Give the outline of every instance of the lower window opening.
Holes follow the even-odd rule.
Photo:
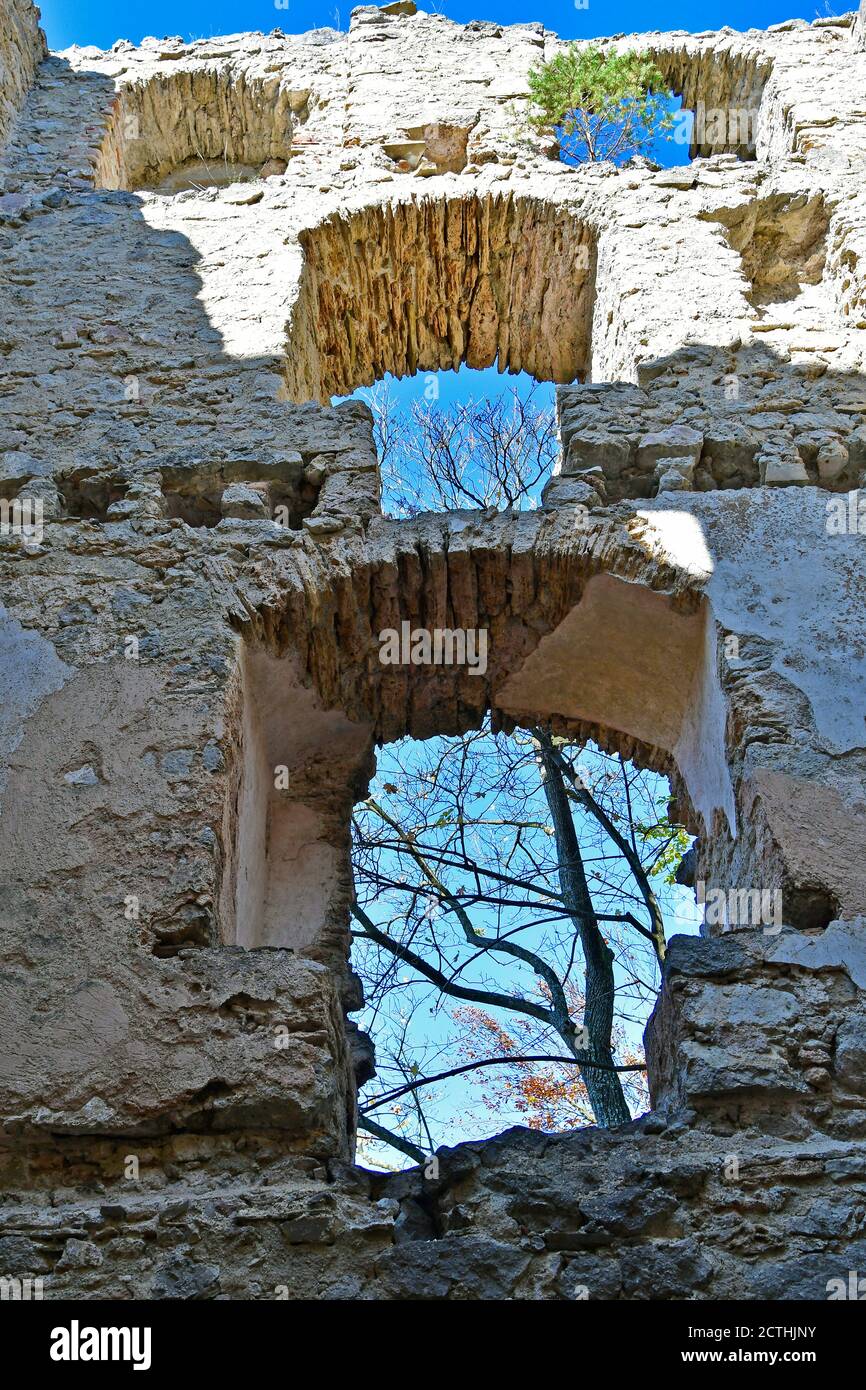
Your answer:
[[[429,1161],[435,1149],[520,1124],[547,1132],[623,1124],[649,1107],[641,1034],[656,1000],[665,939],[699,930],[695,897],[676,877],[692,839],[674,818],[667,778],[540,726],[495,733],[488,718],[481,728],[459,737],[407,738],[382,750],[368,797],[356,806],[353,821],[353,965],[365,986],[366,1006],[357,1021],[376,1043],[377,1075],[361,1087],[358,1159],[378,1169]]]

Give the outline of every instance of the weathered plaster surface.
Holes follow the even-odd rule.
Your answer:
[[[864,940],[862,919],[857,919],[851,922],[832,923],[820,937],[785,938],[778,943],[771,954],[773,960],[794,965],[803,965],[812,970],[843,968],[853,983],[861,990],[866,989],[866,944]]]
[[[59,688],[72,673],[58,657],[55,648],[36,631],[24,629],[0,607],[0,796],[5,785],[7,767],[22,737],[24,723],[35,711],[42,700]]]
[[[688,494],[676,496],[679,516],[692,518],[702,535],[711,570],[705,587],[719,625],[766,640],[773,648],[773,669],[808,699],[819,736],[828,751],[839,753],[866,748],[866,655],[859,617],[852,613],[846,597],[866,582],[866,550],[861,534],[827,535],[827,492],[810,488],[746,494],[736,499]],[[670,506],[670,498],[647,504],[640,514],[651,521],[657,509]],[[669,552],[674,561],[678,555],[676,541]]]

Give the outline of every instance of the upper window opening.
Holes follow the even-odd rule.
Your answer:
[[[554,136],[553,149],[566,164],[576,166],[606,161],[621,165],[636,157],[645,157],[665,166],[687,162],[691,133],[687,117],[677,118],[682,102],[650,54],[629,49],[620,50],[600,43],[570,43],[531,67],[528,76],[528,125],[542,138]]]
[[[652,113],[645,113],[636,102],[625,103],[618,119],[604,122],[584,111],[574,111],[569,121],[556,128],[560,159],[568,165],[577,167],[593,160],[608,160],[620,166],[639,154],[665,169],[690,163],[695,124],[695,112],[683,108],[682,96],[664,95],[655,99]]]
[[[754,160],[761,142],[761,110],[766,83],[772,67],[770,58],[745,45],[731,45],[722,62],[717,54],[709,59],[689,52],[682,46],[656,50],[653,57],[671,90],[681,98],[683,112],[690,114],[690,157],[703,158],[729,153],[743,160]],[[685,135],[685,114],[674,112],[680,139]]]
[[[400,380],[389,375],[371,388],[359,388],[351,398],[361,399],[371,408],[382,476],[383,508],[388,515],[411,516],[420,512],[513,507],[522,511],[540,505],[542,490],[560,453],[553,385],[536,381],[525,372],[505,377],[493,367],[476,371],[463,365],[456,371],[421,373]]]
[[[379,203],[347,216],[334,214],[300,236],[305,262],[293,311],[285,364],[285,393],[291,401],[319,400],[323,403],[385,378],[496,365],[505,373],[525,372],[540,381],[567,383],[587,376],[597,267],[594,231],[565,207],[507,190],[436,198],[425,196],[396,204]]]
[[[216,67],[183,71],[124,86],[117,97],[96,163],[96,180],[102,187],[128,189],[155,188],[166,194],[199,187],[216,187],[284,171],[292,154],[294,129],[306,119],[309,91],[293,91],[281,85],[280,79],[233,78],[229,72]]]

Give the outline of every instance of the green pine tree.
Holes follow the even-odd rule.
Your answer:
[[[573,44],[547,62],[538,63],[529,71],[530,125],[541,134],[555,135],[568,155],[577,162],[618,161],[647,150],[654,138],[670,129],[674,122],[666,107],[673,94],[653,61],[633,51],[605,53],[601,46]]]

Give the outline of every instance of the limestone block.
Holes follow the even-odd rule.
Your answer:
[[[793,443],[783,444],[770,443],[762,446],[755,459],[759,466],[761,483],[766,486],[782,486],[810,483],[809,475],[801,456]]]
[[[832,440],[821,445],[817,454],[817,467],[820,480],[825,483],[834,483],[847,468],[849,458],[848,449],[842,441]]]
[[[31,498],[42,503],[44,521],[55,521],[62,515],[62,501],[57,485],[53,480],[46,478],[33,478],[23,484],[18,494],[20,499]]]
[[[601,501],[599,493],[595,487],[581,475],[574,476],[559,475],[548,481],[543,490],[542,501],[546,506],[571,506],[578,505],[586,508],[597,507]]]
[[[675,167],[659,171],[654,175],[653,181],[658,187],[686,190],[693,188],[696,183],[696,173],[691,167]]]
[[[680,458],[691,460],[693,465],[700,455],[703,439],[701,432],[686,425],[677,424],[660,431],[644,435],[640,440],[637,447],[637,463],[640,468],[649,468],[659,461]]]
[[[658,492],[691,490],[694,481],[695,467],[695,458],[673,457],[669,458],[661,457],[655,463],[654,475],[658,485]]]
[[[125,499],[130,508],[129,514],[143,518],[158,518],[166,515],[166,500],[159,481],[150,480],[130,484]]]
[[[256,487],[242,483],[237,483],[229,486],[223,491],[220,504],[223,517],[227,519],[267,519],[270,514],[266,489],[267,485]]]
[[[810,970],[842,970],[861,991],[866,989],[866,941],[863,917],[849,921],[832,922],[818,935],[784,935],[768,949],[768,958],[775,961],[801,965]]]
[[[606,477],[617,478],[629,462],[632,454],[627,437],[599,431],[571,434],[563,470],[564,475],[579,473],[589,468],[601,467]]]
[[[866,1012],[854,1013],[842,1022],[836,1036],[835,1069],[842,1084],[849,1089],[861,1094],[866,1093]]]
[[[799,1007],[796,1000],[783,990],[773,989],[771,979],[765,977],[757,994],[752,984],[716,983],[711,974],[685,980],[673,972],[667,976],[644,1038],[649,1054],[661,1067],[653,1084],[653,1104],[662,1108],[692,1105],[704,1112],[726,1106],[733,1095],[758,1096],[765,1110],[776,1104],[792,1110],[797,1102],[808,1105],[812,1093],[806,1080],[788,1061],[787,1039]],[[714,962],[707,962],[709,971],[714,972]]]

